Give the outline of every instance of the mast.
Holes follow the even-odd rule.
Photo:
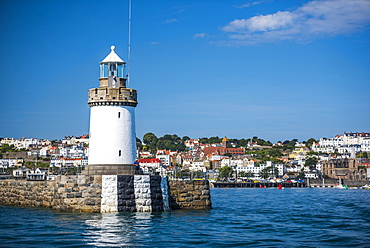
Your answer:
[[[130,64],[131,57],[130,52],[131,54],[131,0],[129,0],[129,4],[128,23],[128,53],[127,70],[127,86],[129,89],[130,85],[130,68],[131,62]]]

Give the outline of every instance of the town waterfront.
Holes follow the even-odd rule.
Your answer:
[[[135,213],[101,214],[66,213],[56,212],[49,209],[0,206],[0,247],[134,247],[138,246],[155,247],[266,247],[369,247],[370,241],[370,191],[358,189],[344,190],[328,188],[287,188],[280,190],[273,188],[213,188],[211,192],[213,209],[198,211],[177,211],[158,213]]]

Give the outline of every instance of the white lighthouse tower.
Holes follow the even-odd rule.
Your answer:
[[[110,54],[100,63],[100,87],[88,90],[88,104],[90,107],[90,140],[88,165],[85,169],[84,174],[111,175],[131,175],[135,174],[135,166],[133,165],[136,159],[135,109],[137,102],[137,91],[126,87],[125,66],[126,63],[114,52],[115,47],[112,45]]]

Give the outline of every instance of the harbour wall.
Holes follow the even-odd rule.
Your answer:
[[[333,187],[339,185],[339,179],[309,179],[308,184],[309,182],[309,186],[316,187]],[[351,180],[341,179],[342,183],[340,184],[344,185],[348,185],[350,187],[361,187],[365,185],[370,183],[368,180]]]
[[[305,179],[305,182],[295,182],[290,183],[284,182],[280,183],[266,182],[256,182],[258,183],[250,182],[241,183],[237,182],[218,182],[210,183],[210,188],[254,188],[277,187],[280,185],[285,188],[302,187],[333,187],[339,185],[339,179]],[[347,185],[350,187],[361,187],[365,185],[370,183],[368,180],[351,180],[341,179],[341,185]]]
[[[169,200],[169,204],[171,209],[211,209],[212,205],[210,195],[210,185],[208,180],[192,180],[188,181],[170,181],[169,187],[170,195]]]
[[[0,181],[0,204],[8,204],[18,206],[43,207],[50,208],[60,211],[71,212],[91,212],[95,213],[102,212],[158,212],[179,209],[210,209],[211,207],[209,184],[207,180],[195,181],[168,181],[166,177],[143,175],[93,175],[79,175],[77,176],[58,176],[55,181],[31,181],[9,180]]]

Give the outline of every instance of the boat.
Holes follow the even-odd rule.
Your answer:
[[[333,187],[339,189],[343,189],[347,190],[349,188],[348,185],[337,185]]]
[[[348,188],[348,185],[344,185],[343,186],[342,181],[343,180],[339,179],[339,184],[333,187],[339,189],[343,189],[348,190],[349,186]]]
[[[367,184],[361,187],[363,189],[370,190],[370,185]]]

